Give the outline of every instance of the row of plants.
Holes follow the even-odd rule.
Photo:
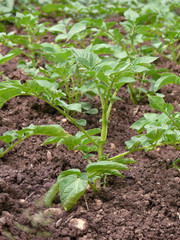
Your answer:
[[[145,11],[144,1],[140,3],[144,6],[140,11],[135,5],[127,9],[129,0],[124,5],[120,5],[118,1],[112,1],[118,8],[110,8],[114,15],[121,13],[124,17],[124,21],[119,23],[95,18],[95,16],[108,16],[106,11],[102,11],[103,4],[99,4],[99,12],[94,15],[91,8],[83,2],[64,1],[64,3],[42,4],[40,13],[36,11],[20,13],[20,12],[4,14],[14,22],[18,28],[22,27],[26,34],[20,35],[13,32],[0,32],[0,42],[11,49],[8,54],[0,57],[0,65],[5,63],[18,55],[27,57],[28,61],[21,60],[17,63],[17,67],[23,68],[29,79],[24,84],[17,80],[12,80],[3,75],[5,80],[0,83],[0,106],[15,96],[32,96],[42,100],[55,109],[80,130],[74,135],[69,134],[59,125],[31,125],[20,130],[11,130],[4,133],[0,138],[4,145],[0,150],[0,158],[21,142],[34,135],[44,135],[49,136],[42,145],[53,144],[65,144],[69,150],[77,150],[82,153],[82,157],[87,164],[83,173],[78,169],[70,169],[59,174],[57,181],[45,196],[45,205],[50,206],[58,192],[63,207],[67,210],[71,209],[80,197],[84,195],[88,186],[95,192],[106,185],[107,177],[111,175],[124,177],[120,170],[128,170],[128,164],[137,163],[134,159],[125,157],[140,150],[151,151],[158,147],[165,145],[170,145],[180,151],[180,112],[174,112],[174,107],[164,101],[163,95],[158,92],[163,86],[171,83],[180,85],[180,79],[177,75],[170,73],[168,69],[156,69],[154,62],[158,59],[156,53],[164,56],[171,60],[178,62],[178,42],[170,34],[168,39],[167,28],[172,29],[173,22],[179,18],[172,3],[167,4],[169,13],[164,24],[165,16],[151,12]],[[144,98],[148,98],[151,108],[162,113],[145,113],[143,118],[133,124],[132,128],[137,130],[137,135],[125,142],[127,150],[113,157],[104,151],[108,138],[108,126],[112,108],[115,101],[122,101],[118,95],[124,85],[128,85],[128,91],[132,104],[136,104]],[[84,114],[96,114],[101,112],[101,128],[87,129]],[[39,24],[39,16],[47,15],[52,12],[63,17],[57,24],[49,26],[47,22]],[[49,32],[55,35],[55,43],[41,42],[41,38]],[[98,97],[100,104],[99,109],[93,108],[90,103],[93,97]],[[80,11],[68,11],[71,4],[76,7],[83,5]],[[178,168],[179,159],[174,162],[174,167]],[[157,44],[146,45],[147,41],[153,41]],[[42,66],[41,59],[46,59],[46,64]],[[88,18],[83,18],[88,9],[89,13]],[[90,100],[84,101],[84,96]],[[78,117],[81,112],[82,118]],[[164,50],[168,51],[168,56]],[[175,52],[176,59],[173,57]],[[123,28],[125,32],[121,33]]]

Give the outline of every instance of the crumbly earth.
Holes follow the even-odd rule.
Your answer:
[[[43,207],[43,196],[56,181],[57,176],[61,171],[73,168],[85,169],[86,163],[79,152],[68,151],[65,146],[56,147],[55,145],[41,146],[45,137],[38,136],[27,139],[0,159],[0,240],[41,240],[45,239],[50,240],[107,240],[180,240],[180,174],[177,170],[172,168],[172,164],[179,156],[179,152],[172,147],[166,146],[156,149],[151,152],[143,152],[136,153],[130,156],[137,160],[137,164],[132,165],[128,171],[124,171],[125,178],[115,177],[108,177],[107,187],[95,194],[89,189],[85,194],[87,205],[83,197],[75,204],[71,211],[67,212],[63,209],[57,195],[50,209]],[[0,112],[0,134],[10,129],[20,129],[31,124],[60,124],[69,132],[73,134],[78,130],[65,119],[49,106],[37,99],[23,96],[14,98],[4,105]],[[112,156],[125,150],[125,142],[137,133],[129,127],[147,112],[151,112],[147,99],[142,100],[138,105],[132,105],[125,85],[118,94],[123,99],[114,103],[109,125],[108,140],[105,151]],[[0,71],[10,78],[25,81],[27,78],[22,71],[16,68],[16,63],[20,56],[1,66]],[[161,88],[161,93],[166,95],[165,100],[175,106],[175,110],[179,110],[178,103],[180,103],[180,88],[175,85],[169,85]],[[180,75],[180,66],[161,58],[155,62],[158,68],[166,67],[176,74]],[[101,126],[99,121],[101,117],[100,113],[96,115],[83,116],[87,119],[87,129]],[[99,107],[99,100],[95,99],[91,102],[94,107]],[[8,49],[2,46],[2,54],[8,53]]]

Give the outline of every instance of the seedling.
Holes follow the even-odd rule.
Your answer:
[[[38,42],[43,35],[47,32],[45,25],[49,23],[46,23],[38,24],[38,17],[34,15],[27,12],[23,13],[16,13],[15,22],[18,28],[22,27],[26,28],[24,30],[26,31],[27,35],[17,35],[13,32],[11,32],[7,34],[4,32],[0,33],[0,42],[5,45],[11,48],[18,47],[19,44],[21,46],[19,50],[21,50],[24,55],[30,59],[33,67],[36,67],[39,61],[37,60],[36,55],[36,54],[41,55],[40,50],[40,46]]]
[[[95,53],[103,55],[103,59],[109,59],[109,55],[116,59],[120,59],[125,61],[126,59],[130,60],[133,65],[136,60],[142,53],[138,46],[142,43],[148,38],[143,33],[144,29],[143,24],[152,18],[147,15],[140,15],[136,12],[130,9],[126,11],[125,10],[124,14],[126,21],[119,23],[126,31],[126,35],[124,36],[120,32],[118,28],[114,28],[116,22],[106,22],[102,19],[84,19],[73,25],[68,27],[61,23],[52,27],[53,28],[48,29],[53,32],[61,32],[55,39],[57,43],[63,40],[70,41],[68,40],[73,40],[79,44],[83,48],[85,48],[85,43],[88,35],[88,40],[92,44],[92,48]],[[143,68],[143,74],[136,73],[136,69],[134,72],[134,79],[141,84],[137,88],[134,83],[128,83],[130,95],[132,102],[136,104],[144,97],[152,91],[150,86],[149,92],[144,88],[144,83],[148,82],[152,84],[157,79],[150,79],[152,65],[149,64],[158,58],[153,57],[150,61],[141,61],[141,68]],[[102,37],[106,37],[105,41],[102,40]],[[110,40],[113,44],[106,43]],[[148,28],[146,28],[146,32],[148,32]],[[69,31],[67,29],[70,27]],[[146,60],[148,58],[145,56]],[[64,45],[63,43],[60,44]]]
[[[0,3],[0,13],[2,14],[3,13],[7,13],[12,11],[14,4],[14,0],[9,1],[7,0],[2,0]]]
[[[0,84],[1,107],[8,100],[13,97],[21,95],[28,95],[36,97],[43,100],[49,104],[62,114],[80,129],[74,137],[68,133],[61,127],[57,125],[53,126],[36,126],[32,125],[19,131],[15,130],[4,133],[0,139],[7,144],[7,149],[1,149],[1,157],[20,142],[33,135],[46,135],[51,136],[42,145],[56,143],[59,145],[64,144],[71,150],[80,150],[85,158],[86,157],[89,163],[86,168],[86,172],[81,173],[79,169],[72,169],[61,173],[58,179],[56,186],[52,188],[46,197],[45,202],[47,206],[52,202],[53,196],[57,194],[57,190],[60,188],[61,201],[65,209],[69,210],[74,204],[85,192],[88,184],[91,186],[94,191],[97,191],[96,181],[103,178],[105,183],[107,175],[123,176],[118,170],[128,170],[126,164],[135,162],[132,160],[119,157],[114,161],[110,161],[108,155],[104,153],[104,146],[107,140],[108,123],[113,103],[118,97],[116,96],[118,91],[124,84],[135,81],[130,77],[130,73],[125,71],[131,65],[128,61],[116,63],[113,61],[111,63],[102,60],[96,55],[88,49],[84,50],[73,49],[75,55],[77,60],[83,67],[83,72],[85,70],[93,76],[92,81],[82,87],[86,89],[87,87],[89,92],[93,92],[100,97],[102,112],[102,128],[86,130],[82,127],[87,123],[84,119],[76,119],[70,116],[67,112],[67,110],[72,110],[80,113],[82,110],[81,104],[77,103],[68,104],[63,101],[64,94],[55,82],[42,81],[38,80],[27,80],[27,83],[22,84],[18,81],[7,80],[1,83]],[[91,162],[91,156],[93,156],[94,152],[98,153],[94,156],[97,162]]]

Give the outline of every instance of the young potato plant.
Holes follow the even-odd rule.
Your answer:
[[[11,51],[9,51],[9,53],[3,56],[4,55],[0,54],[0,65],[6,63],[7,62],[16,56],[21,54],[23,52],[18,49],[14,49]],[[0,73],[0,74],[1,75],[3,72]]]
[[[23,27],[27,35],[17,35],[13,32],[9,32],[7,35],[5,32],[0,33],[0,41],[3,45],[8,46],[8,47],[13,49],[16,47],[20,46],[18,50],[21,50],[23,54],[31,60],[28,64],[33,66],[33,67],[37,66],[38,62],[36,55],[41,56],[40,47],[38,43],[41,37],[46,34],[47,30],[46,25],[47,23],[43,23],[39,24],[38,21],[38,17],[28,12],[21,13],[17,12],[15,17],[15,21],[16,25],[18,28]]]
[[[57,82],[37,79],[29,80],[22,84],[17,80],[12,80],[6,79],[6,81],[0,83],[0,107],[11,98],[16,96],[27,95],[39,98],[57,110],[59,113],[64,115],[72,124],[76,125],[79,130],[74,136],[68,133],[60,125],[42,125],[36,126],[32,124],[28,127],[17,130],[12,130],[4,133],[0,138],[6,147],[0,149],[0,158],[19,143],[34,135],[45,135],[49,136],[42,145],[56,143],[58,147],[61,144],[65,144],[69,150],[78,150],[82,152],[82,157],[87,159],[87,165],[83,173],[78,169],[71,169],[61,172],[57,179],[57,181],[48,192],[45,198],[45,205],[50,206],[55,196],[60,192],[60,199],[63,207],[67,210],[71,209],[76,202],[85,192],[89,185],[95,193],[101,187],[96,181],[104,182],[104,187],[106,184],[106,179],[108,175],[123,176],[120,170],[126,170],[129,168],[125,165],[136,162],[132,159],[123,158],[128,154],[137,151],[132,144],[127,144],[129,151],[122,153],[110,158],[109,154],[105,154],[104,147],[107,141],[108,123],[112,107],[115,100],[120,100],[117,94],[121,87],[125,84],[134,83],[134,71],[139,72],[143,72],[141,62],[151,61],[149,57],[138,58],[132,63],[129,59],[117,61],[113,59],[100,59],[89,47],[86,49],[71,49],[77,62],[81,65],[82,71],[89,75],[91,80],[86,79],[86,82],[79,88],[82,93],[87,92],[99,96],[101,104],[102,115],[101,120],[102,124],[101,128],[85,130],[86,120],[73,117],[69,114],[68,110],[76,112],[82,112],[82,103],[75,103],[69,104],[64,100],[65,94],[60,87]],[[156,143],[152,142],[151,146],[148,145],[151,150],[156,146],[160,146],[157,140]],[[172,116],[176,119],[174,121],[178,126],[178,116]],[[144,145],[137,150],[147,149],[147,145]],[[165,84],[162,80],[159,86]],[[173,143],[174,145],[178,144],[178,141]],[[157,97],[159,103],[161,98]],[[96,160],[92,162],[92,157]],[[157,91],[159,89],[156,84]],[[165,143],[170,144],[170,141]]]
[[[14,4],[14,0],[2,0],[0,3],[0,12],[1,14],[4,13],[2,14],[6,13],[4,14],[11,12],[13,8]]]
[[[66,0],[64,1],[60,1],[60,3],[54,3],[55,1],[52,3],[47,4],[47,0],[45,4],[41,4],[41,8],[42,12],[52,16],[52,14],[55,14],[59,16],[63,16],[64,19],[70,18],[75,22],[76,22],[80,19],[89,17],[95,19],[100,18],[104,18],[104,19],[108,17],[116,14],[120,14],[126,10],[128,6],[123,6],[118,3],[118,1],[110,1],[106,0],[102,1],[91,0],[73,1]]]
[[[70,25],[66,26],[65,23],[60,23],[50,28],[48,30],[55,33],[60,32],[55,39],[56,42],[60,42],[60,44],[63,45],[65,44],[60,41],[64,40],[68,41],[72,40],[76,42],[83,48],[85,48],[85,44],[87,40],[91,43],[93,52],[102,56],[100,57],[106,59],[110,56],[115,59],[124,60],[129,59],[133,65],[136,60],[140,56],[142,52],[139,48],[140,44],[147,40],[147,36],[144,33],[146,29],[146,34],[149,29],[144,27],[144,23],[151,20],[151,16],[147,14],[143,15],[140,15],[136,12],[130,9],[128,9],[124,14],[126,21],[120,23],[121,27],[125,28],[126,33],[125,36],[122,35],[117,27],[113,28],[118,22],[106,22],[102,19],[84,19],[76,23],[72,26]],[[141,66],[143,74],[142,75],[138,69],[138,74],[134,72],[134,79],[136,79],[136,83],[128,83],[130,95],[132,102],[136,104],[144,97],[151,93],[153,88],[150,87],[148,92],[145,88],[145,84],[148,82],[152,86],[154,81],[155,82],[157,78],[151,79],[152,74],[155,70],[153,69],[153,65],[149,65],[158,58],[155,57],[150,60],[146,61],[141,60]],[[103,41],[104,37],[106,37],[106,41]],[[111,44],[107,43],[111,40]],[[67,29],[70,27],[69,31]],[[146,55],[145,58],[147,59]]]
[[[129,152],[135,152],[141,150],[151,151],[158,147],[165,145],[170,145],[174,147],[180,152],[180,112],[173,112],[174,107],[164,101],[162,97],[156,96],[149,96],[150,106],[154,109],[158,111],[162,112],[162,114],[150,113],[146,113],[139,121],[135,122],[131,127],[137,131],[139,135],[133,137],[128,141],[126,143]],[[178,158],[173,164],[173,168],[174,167],[180,170],[178,164],[180,161]],[[180,86],[180,80],[178,80],[179,84]]]
[[[150,44],[141,48],[141,51],[145,54],[150,53],[154,56],[155,54],[159,54],[164,57],[172,61],[179,62],[179,55],[180,57],[179,48],[179,30],[180,18],[177,11],[179,7],[179,3],[175,1],[152,1],[145,5],[141,10],[141,14],[148,15],[152,16],[153,21],[147,22],[149,23],[142,27],[144,38],[145,39],[146,37]]]
[[[92,75],[86,70],[83,67],[77,60],[73,50],[68,48],[62,48],[56,44],[45,43],[41,43],[41,47],[44,57],[51,63],[45,65],[45,67],[37,69],[35,68],[29,68],[24,71],[32,78],[30,79],[38,80],[42,82],[43,80],[56,83],[57,87],[63,91],[64,95],[62,99],[68,104],[73,104],[78,103],[86,114],[95,114],[98,112],[96,108],[91,108],[91,104],[88,102],[81,102],[83,96],[86,96],[86,98],[92,98],[97,94],[85,89],[83,86],[91,82],[94,76]],[[73,115],[73,110],[67,110],[67,114]]]
[[[180,34],[179,30],[180,24],[180,17],[176,15],[172,19],[168,21],[166,19],[165,22],[161,26],[157,24],[156,25],[152,27],[153,34],[157,33],[155,38],[152,42],[152,46],[154,50],[154,53],[158,53],[162,56],[168,59],[177,63],[179,63],[180,59],[180,44],[179,46]]]
[[[150,96],[149,94],[148,98],[150,103],[151,108],[160,112],[163,114],[150,113],[146,113],[139,121],[135,122],[131,127],[137,131],[139,135],[133,137],[128,141],[126,143],[129,152],[135,152],[141,150],[151,151],[158,147],[165,145],[170,145],[174,147],[180,152],[180,112],[173,112],[174,108],[172,105],[165,102],[162,97],[156,96]],[[180,86],[180,78],[172,73],[164,73],[162,77],[158,79],[154,86],[154,90],[155,92],[164,86],[168,84],[176,84]],[[173,167],[177,168],[180,171],[178,164],[180,161],[180,157],[173,163]]]
[[[128,61],[116,62],[114,60],[110,61],[106,61],[102,60],[95,54],[88,49],[83,50],[77,49],[72,49],[77,61],[81,64],[83,71],[87,71],[87,74],[91,77],[91,81],[87,81],[81,88],[82,93],[83,92],[89,91],[99,96],[101,101],[102,115],[102,129],[97,128],[88,130],[86,130],[82,127],[87,123],[84,119],[77,119],[70,116],[67,110],[82,112],[82,105],[78,103],[67,104],[63,99],[65,95],[57,83],[38,79],[28,80],[22,84],[17,80],[7,80],[0,83],[0,106],[2,107],[5,102],[15,96],[28,95],[39,98],[53,107],[67,118],[72,123],[78,127],[80,131],[74,136],[68,133],[59,125],[39,126],[30,125],[30,126],[21,130],[12,130],[4,133],[0,138],[1,141],[3,141],[7,148],[1,148],[1,157],[22,141],[33,135],[46,135],[50,137],[42,144],[58,143],[56,145],[64,144],[71,150],[78,150],[82,152],[83,156],[87,158],[89,164],[86,167],[85,172],[81,173],[79,169],[72,169],[61,173],[56,183],[47,195],[45,201],[45,205],[50,205],[55,195],[60,191],[60,196],[63,207],[68,211],[85,192],[88,185],[90,185],[94,191],[97,191],[96,181],[103,178],[106,183],[106,177],[109,175],[123,176],[119,171],[128,169],[126,164],[135,162],[131,159],[124,159],[123,157],[119,157],[114,161],[110,161],[108,155],[104,153],[104,146],[107,140],[108,122],[113,104],[114,101],[120,99],[116,96],[119,90],[124,84],[135,81],[129,76],[133,73],[126,69],[132,64]],[[95,153],[96,162],[91,162],[90,157]]]

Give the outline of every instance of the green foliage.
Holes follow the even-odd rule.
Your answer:
[[[159,78],[156,82],[154,86],[154,91],[158,91],[160,89],[164,86],[168,84],[175,84],[180,85],[180,79],[177,75],[170,73],[166,73],[161,75],[163,76]]]
[[[178,166],[179,161],[180,163],[180,158],[178,159],[175,161],[174,160],[173,167],[179,170],[180,172],[180,166]]]
[[[66,210],[70,210],[80,197],[84,195],[88,186],[95,192],[106,185],[107,176],[112,175],[124,177],[121,171],[128,170],[127,164],[137,163],[132,158],[123,158],[129,154],[141,150],[149,151],[163,145],[173,145],[179,152],[180,136],[180,112],[174,112],[174,107],[164,101],[158,90],[168,84],[180,84],[179,77],[171,73],[167,73],[166,69],[156,69],[152,63],[158,59],[157,53],[171,60],[179,62],[179,32],[178,27],[180,22],[176,10],[179,5],[176,1],[139,1],[127,0],[122,3],[113,0],[107,1],[84,0],[80,1],[50,1],[44,0],[24,1],[18,0],[14,6],[14,1],[3,1],[2,13],[0,20],[5,21],[13,20],[18,28],[22,28],[26,34],[20,35],[13,32],[6,33],[4,24],[0,25],[0,42],[13,50],[4,56],[0,55],[0,64],[4,64],[16,56],[22,54],[31,61],[20,60],[17,66],[23,68],[29,79],[22,83],[17,80],[11,80],[4,76],[5,81],[0,82],[0,108],[13,97],[26,95],[38,98],[48,104],[61,114],[79,129],[76,134],[72,135],[67,132],[59,125],[31,125],[20,130],[13,130],[5,132],[0,138],[4,145],[0,150],[0,157],[2,157],[19,143],[34,135],[44,135],[49,137],[42,144],[42,146],[49,144],[64,145],[70,150],[81,151],[83,159],[88,160],[83,173],[78,169],[70,169],[60,173],[56,182],[46,194],[44,202],[46,206],[50,206],[58,193],[62,204]],[[137,130],[138,134],[125,143],[128,150],[113,157],[104,151],[105,145],[108,140],[108,125],[114,101],[120,100],[118,93],[123,85],[128,85],[131,101],[136,104],[144,97],[148,97],[151,108],[162,113],[145,113],[143,118],[133,124],[132,128]],[[102,115],[100,121],[102,127],[86,130],[86,120],[82,118],[89,114],[96,114],[100,108]],[[39,23],[39,15],[45,17],[49,15],[63,19],[53,26],[48,26],[49,23]],[[41,43],[40,39],[48,32],[55,35],[55,43]],[[93,108],[87,99],[98,97],[101,105],[99,109]],[[108,16],[124,16],[123,21],[111,21]],[[172,165],[178,169],[179,158]],[[47,63],[39,67],[42,57]],[[36,10],[37,4],[41,11]]]
[[[23,27],[27,34],[28,35],[17,35],[13,32],[11,32],[7,34],[4,32],[0,33],[0,42],[5,45],[11,48],[17,47],[18,49],[18,45],[22,45],[19,51],[21,50],[24,55],[28,57],[31,61],[32,62],[32,66],[34,67],[38,64],[38,60],[36,58],[37,53],[40,57],[41,55],[40,46],[38,42],[43,35],[47,33],[47,29],[46,27],[47,23],[38,24],[38,17],[28,12],[21,13],[17,12],[16,14],[15,21],[16,25],[18,28]]]
[[[12,11],[14,4],[14,0],[1,0],[0,5],[0,13],[2,14],[3,13],[7,13]]]
[[[88,179],[86,173],[82,173],[79,177],[77,175],[73,174],[69,175],[65,177],[59,182],[59,186],[60,198],[62,205],[67,211],[70,210],[77,201],[84,193],[87,187],[88,183]]]
[[[143,133],[131,138],[132,139],[126,142],[127,148],[131,151],[137,151],[143,149],[147,151],[153,150],[155,148],[159,146],[166,145],[173,145],[176,149],[180,150],[179,146],[180,142],[180,112],[173,113],[173,106],[165,102],[162,97],[154,96],[149,96],[150,106],[154,109],[158,111],[162,112],[162,114],[150,113],[146,113],[143,118],[133,124],[132,128],[137,130],[138,133]]]
[[[22,53],[19,49],[14,49],[7,54],[3,56],[0,54],[0,65],[6,63],[7,62],[16,56]]]

